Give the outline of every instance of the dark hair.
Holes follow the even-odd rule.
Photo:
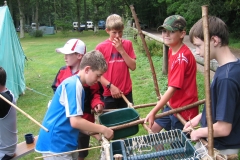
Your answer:
[[[227,25],[219,18],[214,16],[208,16],[209,30],[209,37],[216,36],[220,38],[221,40],[221,45],[224,46],[228,45],[229,43],[229,34]],[[203,18],[202,18],[196,22],[191,29],[189,33],[189,37],[192,44],[193,42],[193,38],[195,37],[201,39],[203,41],[204,41],[203,28]]]
[[[1,86],[5,86],[6,82],[6,80],[7,76],[5,71],[1,66],[0,69],[0,84]]]
[[[82,59],[80,63],[80,69],[82,69],[87,66],[90,66],[93,71],[100,70],[104,72],[106,72],[107,68],[107,64],[104,57],[100,51],[94,50],[95,51],[91,51],[85,54]]]

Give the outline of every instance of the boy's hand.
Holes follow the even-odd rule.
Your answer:
[[[122,43],[122,39],[120,38],[114,38],[112,42],[112,44],[121,54],[121,52],[123,49]]]
[[[151,130],[152,125],[154,124],[155,114],[154,115],[151,111],[146,117],[144,123],[148,123],[147,122],[150,124],[148,126]]]
[[[190,128],[190,127],[193,128],[197,126],[198,126],[199,122],[201,118],[201,114],[198,115],[192,119],[189,119],[189,120],[184,126],[183,130],[186,130]]]
[[[191,128],[192,128],[191,124],[188,120],[187,124],[186,122],[183,129],[184,131],[188,131],[190,127]]]
[[[196,141],[200,139],[201,137],[198,136],[198,130],[192,130],[191,134],[190,135],[192,141]]]
[[[114,135],[114,131],[111,129],[104,126],[105,128],[102,134],[105,135],[103,136],[109,140],[111,140],[112,139]]]
[[[121,98],[122,97],[122,93],[117,87],[112,84],[110,90],[111,94],[113,98]]]
[[[103,106],[102,104],[98,104],[94,107],[94,111],[97,113],[101,113],[102,112],[104,107]]]

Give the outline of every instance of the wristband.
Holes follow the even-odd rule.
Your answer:
[[[111,85],[111,81],[106,87],[106,88],[110,89]]]

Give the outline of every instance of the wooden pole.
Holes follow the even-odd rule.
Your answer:
[[[133,106],[134,108],[135,109],[148,107],[153,106],[154,106],[158,103],[154,102],[156,103],[143,104]]]
[[[138,34],[140,35],[143,45],[144,48],[146,52],[151,69],[153,79],[155,88],[155,91],[158,98],[160,96],[160,94],[157,81],[155,70],[153,64],[150,53],[145,40],[144,37],[143,33],[142,33],[140,25],[136,14],[134,9],[133,5],[130,5],[130,10],[131,8],[132,15],[135,21],[136,26],[138,30]]]
[[[163,62],[162,69],[162,73],[166,75],[168,74],[168,53],[169,47],[167,46],[163,43]]]
[[[152,61],[150,53],[146,44],[146,41],[145,40],[139,24],[138,19],[135,12],[134,8],[131,4],[130,6],[132,12],[133,16],[133,17],[136,23],[138,31],[140,36],[145,50],[149,61],[152,73],[154,83],[156,94],[159,99],[161,98],[161,96],[158,85],[156,76],[154,67]],[[176,113],[177,118],[184,124],[187,122],[183,119],[183,118],[179,113]],[[172,109],[170,106],[169,107]]]
[[[47,133],[49,130],[43,126],[29,115],[14,104],[8,100],[0,94],[0,98],[2,99],[16,109],[26,116],[28,118],[31,120],[46,131]]]
[[[198,101],[192,104],[188,105],[178,108],[170,110],[166,112],[160,113],[155,116],[155,119],[159,118],[173,114],[189,109],[199,105],[205,103],[205,99]],[[129,127],[140,124],[143,124],[145,120],[145,118],[143,118],[135,121],[120,125],[111,127],[108,127],[113,130],[117,130]],[[95,133],[91,133],[91,135],[93,134],[97,134]]]
[[[208,130],[208,152],[209,156],[213,157],[214,156],[213,143],[213,126],[211,110],[211,106],[210,87],[210,44],[209,40],[210,40],[209,34],[208,17],[208,6],[204,5],[206,6],[202,6],[202,12],[203,24],[204,42],[204,53],[205,51],[204,58],[204,74],[205,80],[204,78],[205,86],[206,104],[205,103],[206,109],[206,114]]]
[[[156,103],[143,104],[132,106],[135,110],[136,109],[142,108],[155,106],[157,103],[155,102]],[[119,109],[104,109],[103,112],[106,112],[118,110]],[[92,114],[94,112],[92,109]]]

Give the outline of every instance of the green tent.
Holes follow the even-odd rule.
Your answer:
[[[25,89],[24,67],[25,57],[24,53],[14,26],[13,22],[8,6],[3,6],[1,7],[0,8],[0,66],[4,68],[5,69],[7,74],[7,78],[6,87],[13,92],[14,95],[17,100],[19,96],[19,95],[23,93]]]

